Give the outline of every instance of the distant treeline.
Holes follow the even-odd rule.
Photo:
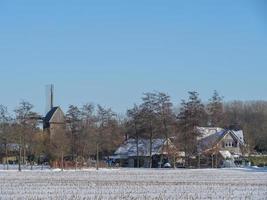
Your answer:
[[[174,143],[179,150],[185,151],[187,157],[196,154],[196,139],[197,135],[195,127],[200,126],[219,127],[235,129],[241,129],[244,131],[247,148],[252,152],[267,152],[267,101],[240,101],[224,102],[222,98],[216,90],[206,105],[202,102],[197,92],[188,92],[189,96],[187,100],[181,100],[178,114],[175,110],[172,102],[170,96],[162,92],[149,92],[143,94],[141,103],[126,111],[125,116],[118,115],[111,109],[89,103],[79,107],[74,105],[70,105],[66,113],[66,127],[60,130],[52,138],[40,129],[41,116],[34,112],[34,107],[30,102],[22,101],[14,111],[14,114],[9,112],[4,105],[0,105],[0,154],[1,158],[12,154],[13,149],[7,148],[12,144],[17,144],[22,155],[23,161],[36,162],[45,157],[50,161],[57,160],[67,156],[70,160],[87,159],[90,157],[96,157],[96,149],[98,149],[101,157],[112,155],[115,149],[126,139],[131,137],[136,139],[145,138],[152,140],[154,138],[174,138]]]

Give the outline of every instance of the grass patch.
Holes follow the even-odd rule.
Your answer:
[[[261,167],[267,166],[267,156],[252,156],[248,157],[248,159],[251,163],[251,165]]]

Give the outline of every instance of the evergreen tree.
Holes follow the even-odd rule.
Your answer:
[[[142,118],[142,111],[139,106],[135,105],[134,106],[133,108],[128,110],[127,112],[127,116],[128,118],[126,126],[127,128],[127,138],[129,134],[129,136],[135,138],[136,142],[136,146],[137,152],[136,156],[137,158],[137,168],[141,167],[140,166],[139,151],[139,139],[143,136],[144,132],[144,126]]]
[[[173,105],[171,101],[170,96],[165,93],[161,92],[156,92],[158,93],[155,93],[156,100],[155,102],[156,114],[158,115],[159,121],[158,127],[160,136],[166,140],[166,147],[165,152],[166,150],[168,160],[170,159],[169,142],[170,137],[173,136],[174,130],[175,115],[174,115],[172,107]]]
[[[197,137],[198,137],[196,129],[197,126],[201,126],[203,122],[203,116],[204,118],[206,114],[205,112],[204,105],[202,104],[198,93],[193,91],[194,92],[189,92],[189,97],[188,101],[182,100],[179,116],[178,114],[178,124],[180,145],[185,152],[186,160],[186,164],[188,167],[189,163],[189,158],[197,153]]]
[[[143,102],[140,106],[142,114],[141,117],[143,121],[147,136],[149,139],[149,151],[150,159],[149,163],[150,169],[152,166],[152,150],[153,140],[156,135],[157,135],[158,127],[158,119],[159,119],[156,113],[156,94],[154,93],[144,93],[143,99],[142,97]]]
[[[82,117],[80,109],[76,106],[72,105],[70,105],[66,115],[67,120],[68,124],[68,132],[70,135],[70,147],[71,152],[72,160],[75,160],[80,152],[81,133],[82,127],[81,125],[82,119],[81,120]]]
[[[225,126],[223,124],[224,117],[223,102],[223,96],[222,98],[216,90],[215,90],[213,95],[211,99],[209,100],[209,104],[207,105],[207,109],[209,120],[209,122],[208,122],[210,126],[219,127]]]

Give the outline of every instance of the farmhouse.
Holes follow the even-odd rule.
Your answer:
[[[244,135],[242,130],[232,130],[214,127],[196,127],[198,133],[197,142],[197,156],[190,157],[190,166],[197,167],[233,167],[242,163],[243,156],[246,151],[246,146],[244,140]],[[119,162],[121,167],[137,167],[138,159],[139,157],[139,167],[143,167],[147,168],[150,167],[150,140],[146,139],[139,139],[138,144],[138,157],[137,155],[137,140],[132,138],[125,141],[115,152],[115,156],[110,157]],[[152,167],[157,168],[164,167],[165,163],[170,163],[180,167],[185,165],[185,152],[178,151],[171,139],[166,140],[164,139],[153,139],[151,151],[152,159]]]
[[[167,158],[167,155],[174,154],[172,153],[176,151],[176,149],[171,140],[171,139],[165,140],[167,139],[161,139],[157,138],[159,139],[153,139],[152,142],[151,154],[152,156],[152,168],[155,168],[162,167],[167,163],[169,162]],[[137,140],[132,138],[127,140],[116,150],[114,154],[116,155],[112,157],[112,158],[120,162],[121,167],[137,167],[137,159]],[[148,139],[139,139],[138,142],[138,149],[139,167],[142,167],[146,168],[150,167],[150,140]]]
[[[207,164],[212,167],[231,166],[235,166],[239,162],[240,162],[245,152],[246,148],[244,140],[244,135],[242,130],[233,130],[211,127],[197,127],[199,135],[197,139],[198,141],[198,154],[203,158],[207,158]]]
[[[0,162],[2,163],[6,163],[10,164],[17,163],[18,161],[18,156],[17,152],[19,151],[19,144],[11,143],[7,143],[9,144],[1,144],[0,147],[0,156],[1,160]]]

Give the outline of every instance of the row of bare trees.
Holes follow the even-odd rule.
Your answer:
[[[139,105],[135,104],[132,108],[127,110],[126,115],[122,117],[118,115],[109,108],[106,108],[99,105],[86,104],[81,107],[70,105],[66,113],[67,124],[66,129],[58,131],[52,141],[42,132],[41,125],[41,118],[37,113],[33,111],[33,105],[23,100],[18,107],[14,110],[14,114],[10,114],[5,106],[0,105],[0,156],[3,162],[7,166],[7,157],[12,153],[10,149],[13,149],[19,157],[19,164],[39,162],[46,159],[50,160],[61,160],[66,157],[70,160],[74,161],[83,160],[93,157],[95,159],[104,157],[113,154],[114,150],[126,139],[130,137],[136,139],[137,143],[142,138],[147,138],[150,142],[150,155],[152,155],[152,141],[156,138],[162,138],[166,139],[171,138],[179,150],[183,150],[188,158],[196,153],[197,135],[195,126],[212,126],[237,129],[240,128],[244,130],[246,142],[252,150],[263,151],[267,151],[267,102],[263,101],[255,101],[245,102],[239,101],[227,102],[223,102],[223,99],[216,90],[208,103],[203,103],[200,98],[198,93],[193,91],[188,93],[189,95],[188,99],[182,101],[178,108],[173,106],[170,96],[162,92],[152,92],[144,93],[142,97],[142,101]],[[137,160],[137,166],[139,166],[139,160]]]
[[[69,147],[70,159],[73,160],[86,158],[94,156],[96,160],[99,155],[103,159],[105,156],[112,155],[113,151],[123,142],[124,138],[123,122],[119,120],[119,117],[109,108],[105,108],[99,105],[95,106],[92,104],[87,104],[79,108],[76,106],[71,105],[68,110],[66,114],[67,122],[67,132],[69,140]]]
[[[122,142],[124,138],[123,127],[122,123],[111,109],[107,109],[99,105],[96,107],[92,104],[87,104],[79,108],[73,105],[70,105],[66,114],[66,126],[60,126],[55,130],[56,134],[52,138],[42,130],[42,117],[33,111],[33,105],[23,100],[18,107],[14,111],[14,117],[10,114],[5,106],[1,105],[0,108],[0,155],[1,161],[8,169],[8,157],[18,157],[19,170],[21,170],[21,165],[27,163],[32,165],[36,162],[58,161],[66,158],[71,161],[76,161],[85,162],[85,159],[92,157],[96,157],[96,147],[98,147],[101,157],[112,154],[113,150]]]

